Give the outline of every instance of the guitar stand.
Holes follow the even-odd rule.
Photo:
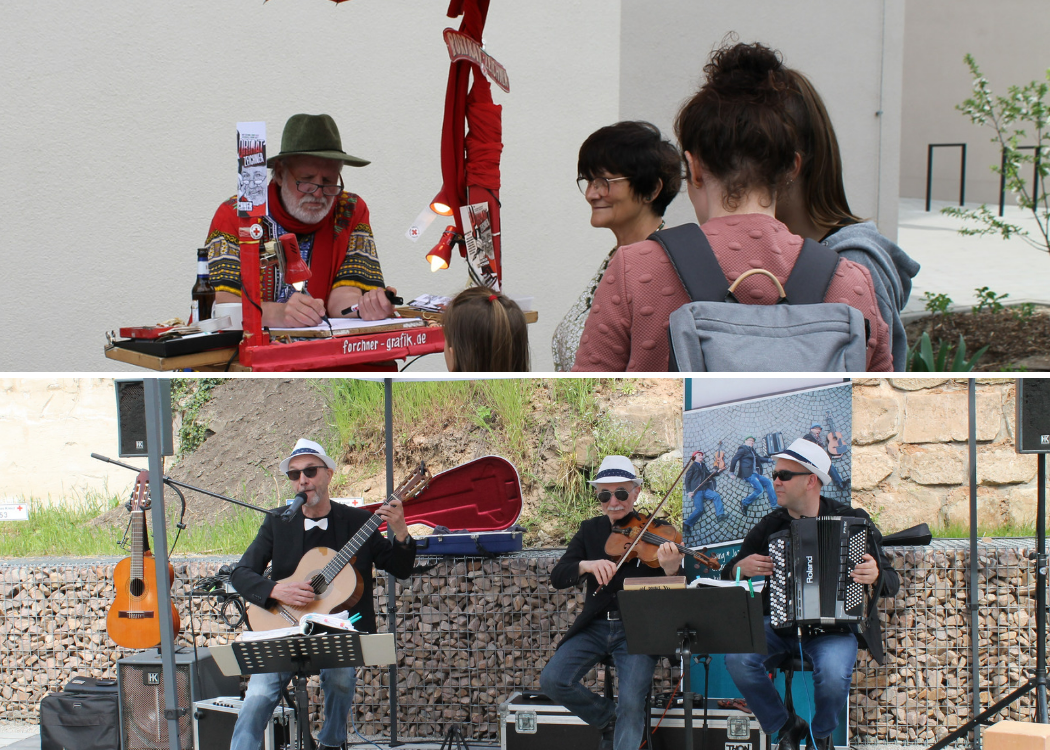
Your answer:
[[[470,750],[463,735],[459,724],[452,724],[449,729],[441,745],[440,750]]]

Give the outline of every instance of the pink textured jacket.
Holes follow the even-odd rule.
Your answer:
[[[660,244],[647,240],[620,248],[613,257],[598,288],[581,339],[573,370],[623,372],[667,371],[669,353],[668,322],[670,313],[691,301]],[[803,239],[791,233],[784,224],[765,214],[745,214],[711,219],[702,227],[729,282],[752,268],[766,268],[784,284],[798,256]],[[843,258],[825,296],[825,302],[843,302],[861,311],[870,326],[866,363],[868,371],[891,371],[892,363],[888,326],[880,315],[869,270]],[[757,275],[745,279],[734,294],[741,303],[770,305],[777,302],[777,291],[769,278]]]

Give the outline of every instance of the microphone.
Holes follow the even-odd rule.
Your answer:
[[[282,520],[287,523],[296,515],[307,500],[307,494],[304,492],[299,492],[295,497],[291,505],[288,506],[281,516]]]

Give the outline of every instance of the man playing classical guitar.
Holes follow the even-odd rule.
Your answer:
[[[247,601],[260,607],[270,607],[277,603],[291,607],[307,607],[316,595],[307,581],[279,581],[291,577],[304,553],[319,546],[339,551],[372,516],[370,512],[331,502],[328,488],[336,465],[320,445],[310,440],[300,439],[289,457],[280,462],[280,471],[288,476],[295,491],[307,495],[301,516],[299,512],[287,523],[272,514],[267,516],[255,539],[236,566],[229,580]],[[376,632],[376,621],[373,600],[372,565],[405,579],[411,574],[415,558],[415,542],[409,534],[401,502],[395,499],[377,510],[397,538],[392,542],[375,531],[358,551],[354,566],[363,583],[362,597],[350,611],[362,616],[355,626],[361,631]],[[231,750],[258,750],[261,746],[265,729],[280,698],[281,689],[291,681],[292,673],[270,673],[252,675],[231,741]],[[325,722],[317,740],[321,750],[345,746],[347,735],[347,715],[352,706],[356,675],[354,668],[321,670],[320,679],[325,698]],[[269,579],[262,575],[268,563],[273,566]]]
[[[625,577],[676,575],[685,556],[670,542],[661,544],[657,552],[658,567],[650,567],[635,560],[625,564],[617,571],[617,563],[606,554],[605,547],[615,525],[635,515],[633,509],[642,483],[629,459],[623,456],[606,456],[592,484],[596,489],[602,515],[584,521],[551,573],[551,584],[558,589],[576,586],[582,579],[586,581],[587,598],[584,606],[540,676],[541,688],[545,694],[591,725],[603,728],[600,750],[637,750],[643,737],[646,719],[644,705],[652,680],[657,657],[641,654],[628,654],[625,634],[616,598]],[[618,702],[594,693],[581,683],[582,677],[606,656],[613,657],[618,684]]]

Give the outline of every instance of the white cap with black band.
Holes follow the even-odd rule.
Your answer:
[[[822,447],[811,441],[800,438],[794,441],[788,448],[777,453],[770,455],[771,459],[781,458],[797,462],[817,476],[825,486],[831,483],[829,472],[831,465],[831,460],[828,454]]]

